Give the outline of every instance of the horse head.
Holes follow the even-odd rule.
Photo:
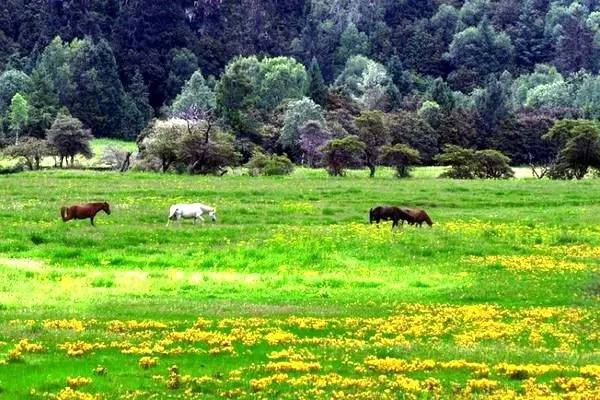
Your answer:
[[[102,209],[106,212],[106,214],[110,215],[111,213],[109,204],[106,202],[104,202],[103,205]]]
[[[209,215],[212,221],[215,222],[217,221],[217,218],[216,209],[213,209],[213,210],[209,212]]]

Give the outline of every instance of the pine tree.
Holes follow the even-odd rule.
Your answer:
[[[308,96],[316,103],[322,106],[325,106],[327,101],[327,90],[321,71],[317,58],[313,57],[308,72],[309,83]]]

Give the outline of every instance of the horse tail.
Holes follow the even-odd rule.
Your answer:
[[[60,211],[62,220],[65,222],[69,220],[68,215],[68,208],[64,206],[60,208]]]
[[[371,208],[369,214],[369,223],[372,224],[374,219],[374,216],[375,208]]]

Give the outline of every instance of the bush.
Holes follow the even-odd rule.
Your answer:
[[[583,179],[588,173],[590,169],[600,169],[600,127],[596,122],[584,120],[558,120],[543,138],[554,143],[561,149],[558,155],[558,161],[548,174],[550,178],[557,179]]]
[[[257,150],[246,165],[251,176],[255,176],[262,175],[266,176],[289,175],[294,171],[294,164],[284,155],[280,156],[276,155],[267,155]]]
[[[89,129],[85,129],[81,121],[68,115],[59,114],[49,130],[47,132],[48,143],[56,152],[60,160],[59,162],[61,169],[64,161],[73,166],[75,156],[80,154],[87,158],[92,158],[92,153],[89,142],[93,137]]]
[[[347,136],[347,137],[330,141],[322,149],[324,155],[323,162],[326,166],[328,173],[332,176],[345,176],[345,169],[352,167],[361,165],[361,157],[365,149],[365,144],[356,137],[354,136]]]
[[[472,149],[468,149],[453,145],[448,145],[444,147],[444,152],[436,157],[439,164],[451,167],[449,171],[444,173],[439,177],[455,179],[507,179],[513,177],[514,173],[509,164],[511,159],[498,151],[494,150],[483,150],[477,151]]]
[[[229,133],[221,130],[217,127],[212,127],[206,124],[199,124],[189,127],[187,132],[182,137],[178,144],[178,159],[186,165],[187,172],[193,174],[217,174],[222,175],[226,172],[225,168],[235,166],[239,164],[240,155],[236,150],[234,144],[234,137]]]
[[[43,157],[50,154],[50,149],[46,141],[31,137],[28,137],[17,144],[6,147],[3,152],[7,157],[14,158],[22,158],[27,166],[31,170],[35,170],[40,168],[40,163]]]
[[[420,163],[420,156],[418,150],[404,144],[399,144],[392,146],[382,146],[381,151],[380,162],[384,165],[390,166],[395,168],[397,172],[397,177],[401,178],[410,177],[410,170],[413,165]]]

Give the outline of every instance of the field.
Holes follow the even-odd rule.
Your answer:
[[[300,171],[286,178],[253,178],[245,176],[203,177],[133,173],[122,174],[76,171],[48,171],[0,177],[0,398],[14,399],[333,398],[375,399],[388,398],[600,398],[600,181],[556,182],[529,179],[465,182],[434,179],[435,170],[422,169],[412,179],[399,181],[387,173],[369,180],[362,171],[343,179],[327,178],[322,171]],[[432,229],[407,227],[393,233],[388,224],[379,228],[368,224],[367,210],[377,203],[414,205],[427,209],[436,223]],[[169,204],[198,200],[218,206],[219,220],[216,224],[165,226]],[[93,229],[86,220],[64,224],[57,214],[62,204],[104,199],[112,204],[111,216],[100,214]]]

